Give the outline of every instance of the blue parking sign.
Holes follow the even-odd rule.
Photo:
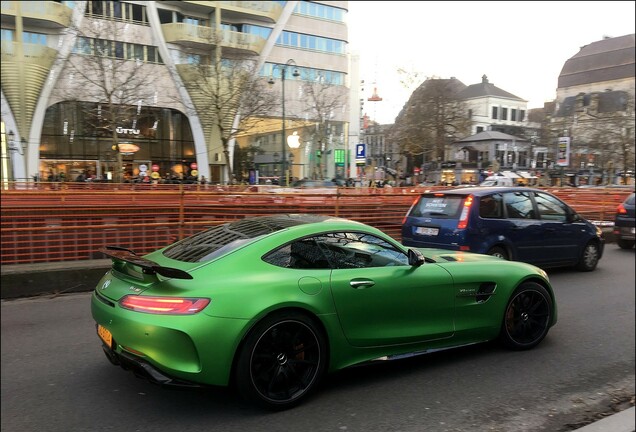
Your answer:
[[[362,143],[356,145],[356,155],[355,160],[356,158],[356,164],[364,164],[366,161],[366,144]]]

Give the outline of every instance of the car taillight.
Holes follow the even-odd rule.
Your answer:
[[[459,229],[464,229],[467,227],[470,209],[473,202],[473,196],[469,195],[464,202],[464,204],[462,210],[457,227]]]
[[[618,205],[616,212],[619,214],[626,214],[627,212],[627,211],[623,205],[622,203]]]
[[[406,222],[407,218],[411,211],[414,206],[415,206],[419,199],[419,197],[415,199],[409,209],[406,213],[403,219],[402,224],[403,226]]]
[[[204,298],[157,297],[150,297],[134,295],[128,295],[121,299],[119,303],[121,307],[134,311],[156,314],[179,315],[188,315],[195,314],[201,311],[210,303],[210,299]]]

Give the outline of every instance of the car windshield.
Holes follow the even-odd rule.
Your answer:
[[[413,207],[410,213],[410,216],[420,217],[425,216],[443,218],[453,218],[458,217],[464,197],[463,195],[432,195],[423,195]]]

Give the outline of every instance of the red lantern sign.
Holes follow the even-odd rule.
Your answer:
[[[158,164],[153,164],[151,167],[152,171],[154,172],[158,172],[160,168]]]
[[[190,164],[190,168],[193,170],[196,170],[197,168],[197,163],[194,162]]]

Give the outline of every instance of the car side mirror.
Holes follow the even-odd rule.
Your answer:
[[[423,255],[420,251],[413,249],[408,249],[408,261],[409,265],[416,267],[418,267],[425,263],[425,259]]]

